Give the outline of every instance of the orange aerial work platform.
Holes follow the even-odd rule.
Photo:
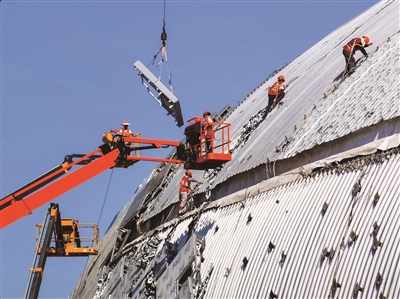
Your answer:
[[[232,156],[230,150],[230,123],[222,122],[212,122],[207,129],[203,117],[196,117],[188,120],[189,126],[185,127],[186,143],[185,153],[186,155],[186,160],[184,164],[184,169],[193,169],[204,170],[216,168],[221,166],[232,159]],[[207,133],[208,130],[213,133]]]
[[[230,145],[230,124],[223,122],[214,122],[208,129],[213,131],[211,139],[207,136],[202,117],[196,117],[188,121],[190,125],[185,128],[186,141],[183,145],[180,141],[141,138],[138,132],[129,137],[120,136],[119,130],[111,130],[102,136],[103,144],[93,151],[87,154],[76,154],[66,155],[62,163],[8,195],[0,199],[0,229],[25,216],[31,214],[33,210],[85,182],[95,176],[111,168],[127,168],[140,161],[147,161],[167,163],[183,164],[185,169],[204,170],[216,168],[231,160]],[[166,148],[171,146],[176,148],[175,155],[169,158],[147,157],[142,155],[142,151],[151,149]]]

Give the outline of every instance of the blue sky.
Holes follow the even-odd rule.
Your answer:
[[[146,91],[133,67],[134,61],[139,60],[148,65],[161,45],[160,37],[163,23],[164,1],[4,1],[0,2],[1,24],[1,198],[62,162],[66,154],[91,152],[101,144],[101,135],[111,129],[119,129],[122,121],[130,121],[132,130],[141,132],[142,137],[159,139],[182,140],[184,127],[178,128],[173,120]],[[166,13],[167,49],[175,94],[180,100],[184,121],[200,114],[205,110],[218,111],[228,104],[234,106],[263,81],[273,71],[294,59],[330,33],[379,1],[166,1]],[[104,202],[104,208],[100,221],[100,235],[104,234],[111,221],[157,164],[150,162],[141,162],[127,169],[109,170],[54,200],[60,206],[62,217],[76,218],[83,222],[97,223]],[[35,248],[35,226],[43,221],[46,205],[0,231],[0,298],[23,298]],[[86,262],[87,258],[48,258],[39,298],[67,298],[75,286]],[[143,153],[149,156],[165,157],[171,150],[162,149]],[[168,74],[164,65],[162,75],[166,86]],[[150,65],[150,70],[158,77],[160,69]],[[107,197],[106,192],[111,176],[111,182]],[[283,74],[290,80],[290,74]]]

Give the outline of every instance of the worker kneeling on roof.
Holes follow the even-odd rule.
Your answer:
[[[364,36],[361,38],[355,38],[350,41],[343,47],[343,51],[342,52],[344,56],[346,61],[346,65],[345,70],[343,74],[343,76],[347,76],[351,75],[354,71],[356,66],[356,62],[354,56],[355,52],[359,50],[366,57],[368,57],[368,55],[365,49],[365,48],[370,46],[373,44],[370,40],[368,36]]]
[[[268,104],[266,108],[265,109],[265,114],[266,114],[282,100],[285,95],[285,94],[284,90],[290,85],[288,84],[284,84],[285,80],[285,76],[281,75],[279,76],[278,77],[278,81],[268,88]]]

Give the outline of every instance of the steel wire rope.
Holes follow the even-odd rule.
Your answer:
[[[106,193],[103,202],[99,217],[97,223],[98,227],[99,225],[103,211],[108,194],[109,189],[113,175],[114,168],[113,167],[110,177],[106,191]],[[85,267],[83,268],[86,268],[88,264],[90,257],[89,255],[86,260]],[[92,242],[92,248],[94,244],[94,238]]]
[[[168,84],[169,82],[171,92],[173,92],[172,84],[172,80],[171,78],[172,76],[169,69],[167,54],[166,49],[165,47],[165,56],[167,68],[168,76]],[[166,17],[166,0],[164,0],[164,8],[163,25],[163,29],[165,33]],[[164,40],[163,42],[165,43]]]
[[[164,15],[163,22],[165,26],[165,22],[166,8],[166,0],[164,0]]]
[[[164,0],[163,21],[163,30],[161,36],[162,44],[160,48],[153,57],[152,61],[148,64],[148,68],[150,65],[154,65],[155,61],[157,58],[159,53],[161,52],[162,57],[156,67],[160,67],[160,69],[158,78],[161,82],[162,76],[162,72],[163,64],[165,61],[167,68],[168,78],[168,82],[170,90],[173,94],[172,79],[172,75],[169,68],[168,62],[168,58],[165,41],[167,40],[167,34],[165,29],[166,23],[166,0]]]
[[[164,60],[164,57],[162,57],[160,61],[157,65],[157,67],[160,66],[159,77],[158,75],[158,80],[161,81],[162,77],[162,72]]]
[[[113,175],[114,168],[113,167],[110,177],[106,191],[106,192],[103,202],[99,217],[97,223],[97,225],[99,225],[102,215],[106,200],[108,195],[109,189]]]

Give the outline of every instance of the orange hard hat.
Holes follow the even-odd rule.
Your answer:
[[[279,75],[281,76],[278,76],[278,80],[283,81],[285,81],[285,77],[283,75]]]
[[[207,111],[204,111],[203,115],[211,115],[211,112],[209,110],[205,110]]]
[[[121,124],[121,125],[125,126],[129,126],[130,124],[130,123],[126,121]]]
[[[192,176],[192,172],[189,170],[187,170],[186,173],[186,175],[191,176]]]
[[[365,43],[367,43],[368,44],[370,40],[368,36],[363,36],[363,37],[365,41]]]

